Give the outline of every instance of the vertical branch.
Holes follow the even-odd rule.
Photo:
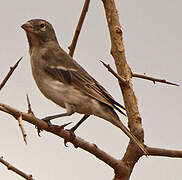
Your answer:
[[[128,84],[127,85],[123,85],[119,82],[120,86],[123,96],[125,105],[128,118],[128,124],[131,131],[141,142],[144,138],[144,134],[142,126],[142,122],[138,109],[137,100],[132,87],[131,80],[131,72],[130,68],[127,63],[125,55],[125,48],[123,43],[123,39],[122,35],[123,35],[119,21],[118,11],[117,11],[114,0],[102,0],[104,7],[110,34],[111,44],[111,53],[114,59],[118,74],[128,82]],[[122,160],[126,163],[130,170],[123,177],[123,173],[122,175],[122,179],[129,179],[130,175],[135,164],[142,155],[139,149],[130,141],[125,154]],[[114,179],[114,180],[119,179],[121,179],[121,175],[120,173],[116,173]]]
[[[20,114],[17,118],[20,129],[23,137],[23,139],[26,145],[27,145],[27,140],[26,139],[27,133],[26,135],[25,131],[23,127],[22,119],[22,115],[20,112]]]
[[[74,52],[78,38],[83,24],[86,14],[87,13],[90,1],[91,0],[85,0],[85,1],[81,14],[79,21],[77,25],[73,39],[71,45],[68,47],[70,51],[69,50],[69,54],[72,58],[74,53]]]

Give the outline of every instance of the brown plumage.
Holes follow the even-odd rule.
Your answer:
[[[94,115],[106,120],[110,122],[114,125],[120,128],[129,138],[135,142],[145,155],[148,155],[142,142],[139,141],[122,123],[119,118],[114,109],[116,109],[125,116],[125,113],[121,109],[125,110],[125,108],[113,99],[113,97],[92,77],[74,60],[59,46],[54,30],[51,24],[44,20],[39,19],[35,19],[29,21],[21,26],[26,32],[29,44],[29,50],[31,62],[32,72],[33,76],[38,87],[45,97],[51,100],[55,103],[66,109],[67,112],[60,116],[67,116],[72,114],[75,112],[85,115],[85,120],[89,115]]]

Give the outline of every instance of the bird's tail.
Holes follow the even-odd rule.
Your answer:
[[[149,154],[144,145],[144,144],[137,139],[136,136],[133,135],[123,123],[119,120],[119,122],[118,123],[114,122],[114,124],[122,130],[134,143],[136,143],[137,146],[141,149],[144,154],[144,155],[148,156]]]
[[[121,129],[135,144],[136,142],[136,144],[142,151],[146,156],[149,155],[149,154],[145,147],[143,143],[138,140],[130,131],[120,120],[117,114],[112,107],[111,107],[107,105],[103,106],[102,105],[103,110],[98,112],[100,113],[95,114],[95,115],[104,119],[110,122],[114,125]],[[115,101],[116,100],[110,98],[110,101],[112,101],[113,107],[121,113],[126,116],[128,116],[120,109],[124,109],[125,111],[125,108],[121,105]]]
[[[137,139],[136,136],[133,135],[129,130],[119,119],[118,117],[118,120],[115,125],[121,129],[133,142],[137,144],[137,145],[143,152],[146,156],[149,155],[149,154],[144,145],[144,144]],[[120,109],[121,108],[125,110],[126,110],[124,107],[115,101],[114,100],[114,105],[113,105],[115,109],[119,111],[119,112],[125,116],[128,116]],[[120,108],[118,108],[119,106]]]

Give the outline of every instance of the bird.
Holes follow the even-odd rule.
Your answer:
[[[102,86],[83,68],[68,54],[61,48],[59,44],[53,27],[48,21],[41,19],[33,19],[26,22],[21,26],[24,30],[28,39],[30,59],[31,68],[33,77],[39,89],[44,96],[55,103],[61,107],[66,109],[66,112],[58,115],[53,116],[49,116],[46,120],[50,120],[58,117],[69,116],[76,112],[80,114],[84,114],[83,118],[71,129],[74,132],[78,127],[83,122],[91,115],[99,117],[111,123],[115,126],[119,128],[136,144],[145,155],[149,155],[143,143],[139,141],[121,121],[118,115],[115,110],[126,116],[123,111],[126,108],[116,101],[114,99],[103,86]]]

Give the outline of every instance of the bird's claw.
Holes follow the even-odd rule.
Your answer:
[[[44,131],[36,126],[34,127],[37,129],[37,133],[39,137],[41,137],[40,132],[42,131]]]
[[[76,136],[73,130],[71,129],[65,129],[70,133],[70,137],[69,140],[70,138],[69,142],[72,142],[75,138]],[[65,147],[68,147],[67,144],[68,141],[66,140],[64,140],[64,143]]]
[[[52,124],[50,120],[46,118],[44,118],[40,119],[47,123],[50,128],[52,125]],[[39,137],[41,137],[40,132],[43,131],[43,130],[37,127],[36,126],[37,129],[37,133]]]

